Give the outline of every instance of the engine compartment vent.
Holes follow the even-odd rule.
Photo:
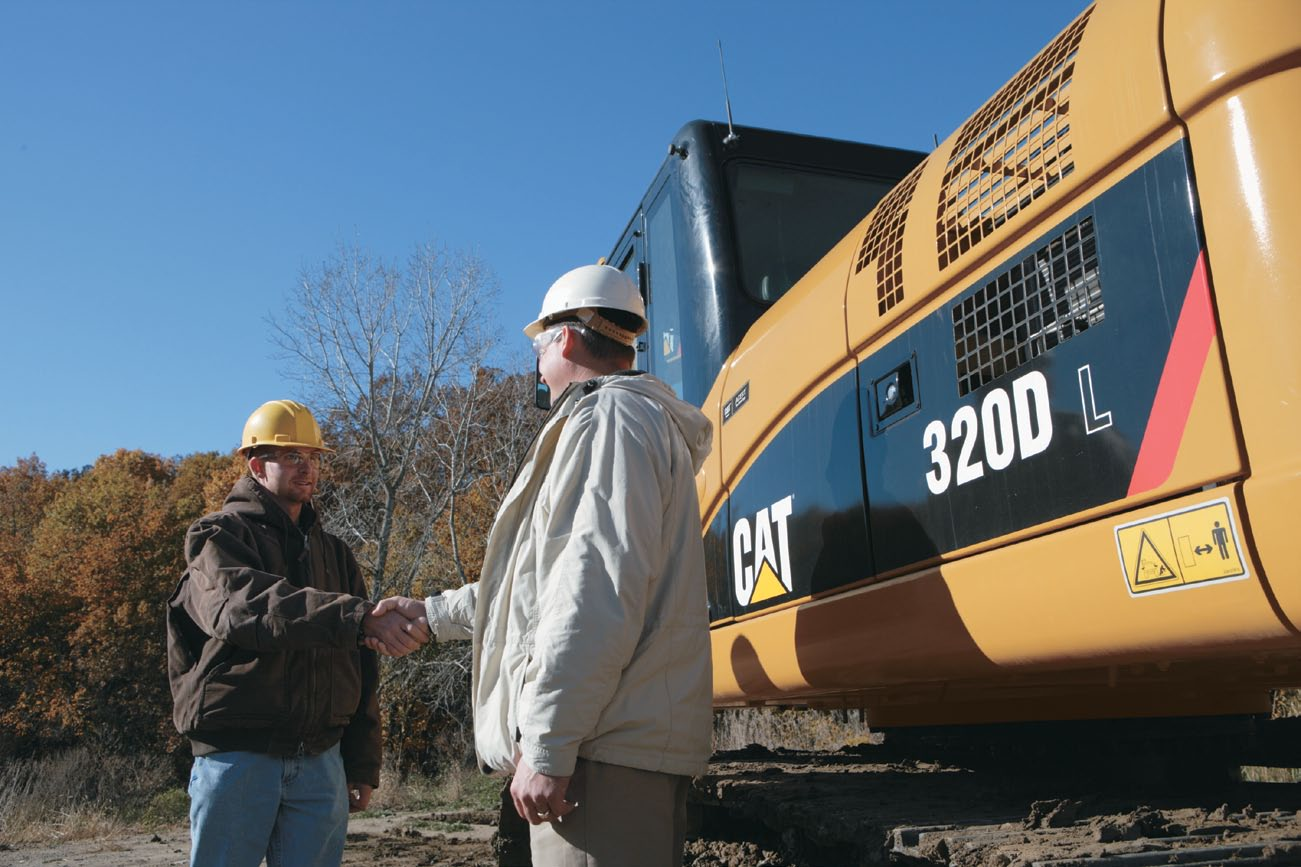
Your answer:
[[[937,215],[938,266],[941,271],[1074,170],[1070,118],[1070,92],[1079,44],[1092,12],[1092,6],[964,124],[958,134],[941,184]]]
[[[856,274],[865,269],[872,261],[876,260],[878,314],[883,315],[903,299],[903,236],[911,201],[918,182],[929,160],[925,159],[918,165],[883,199],[875,210],[862,242],[855,267]]]
[[[964,396],[996,378],[1014,370],[1106,318],[1100,282],[1096,236],[1092,217],[1087,217],[1016,262],[952,307],[953,332],[959,397]]]

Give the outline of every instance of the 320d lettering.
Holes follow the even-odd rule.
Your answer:
[[[922,446],[930,452],[931,466],[925,477],[930,493],[937,495],[944,493],[954,483],[962,485],[983,477],[986,463],[993,472],[1005,469],[1018,457],[1023,460],[1045,451],[1051,443],[1053,429],[1046,378],[1041,372],[1031,371],[1012,381],[1010,395],[1001,387],[991,389],[983,399],[979,414],[972,405],[960,406],[947,426],[941,418],[931,421],[924,430]],[[949,435],[959,448],[956,472],[946,449]],[[975,455],[978,444],[983,444],[983,461]]]

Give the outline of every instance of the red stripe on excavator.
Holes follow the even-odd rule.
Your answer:
[[[1128,491],[1128,497],[1153,489],[1164,483],[1170,476],[1197,389],[1216,331],[1203,250],[1197,259],[1155,397]]]

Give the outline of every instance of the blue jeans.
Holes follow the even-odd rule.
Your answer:
[[[320,755],[285,758],[251,752],[231,751],[196,757],[189,784],[192,845],[190,867],[257,867],[265,855],[268,867],[337,867],[341,862],[347,826],[348,808],[345,773],[337,744]]]

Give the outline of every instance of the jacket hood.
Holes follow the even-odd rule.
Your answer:
[[[245,517],[286,528],[294,525],[288,515],[271,494],[250,476],[246,475],[237,481],[224,502],[222,511],[239,514]],[[297,527],[305,532],[315,524],[317,516],[312,504],[305,502]]]
[[[698,473],[712,450],[712,423],[697,407],[678,398],[666,383],[650,374],[630,375],[616,375],[600,377],[601,388],[618,388],[634,391],[658,403],[682,433],[689,450],[693,464],[693,471]]]

